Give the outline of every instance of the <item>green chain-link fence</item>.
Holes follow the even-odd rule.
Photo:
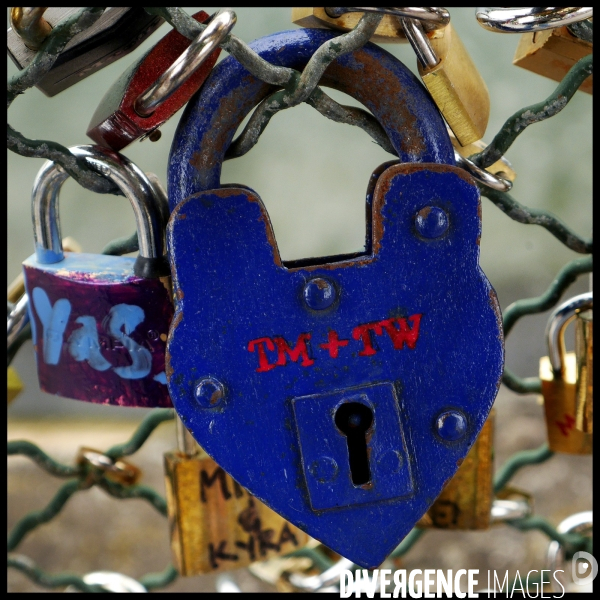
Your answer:
[[[220,46],[236,57],[251,72],[265,81],[282,88],[260,105],[244,130],[230,147],[227,158],[235,158],[250,150],[275,113],[304,101],[332,120],[359,126],[386,150],[392,148],[384,131],[370,114],[354,107],[344,107],[329,97],[317,85],[326,67],[339,56],[364,45],[378,25],[381,15],[364,15],[354,31],[335,38],[336,44],[326,43],[318,50],[302,73],[268,64],[251,51],[245,43],[230,34]],[[166,501],[156,490],[141,484],[123,485],[109,478],[106,471],[85,461],[73,466],[57,462],[34,443],[27,441],[9,441],[7,454],[26,456],[49,474],[66,480],[46,507],[28,514],[20,519],[8,535],[8,567],[19,570],[40,586],[53,589],[72,585],[80,591],[103,592],[102,587],[86,584],[81,576],[69,573],[50,574],[25,556],[16,553],[18,546],[26,536],[58,515],[77,492],[97,486],[116,499],[139,498],[147,501],[161,514],[166,516]],[[541,226],[572,251],[586,255],[564,265],[543,295],[514,302],[504,312],[504,332],[507,337],[521,317],[543,312],[556,305],[567,288],[580,276],[592,271],[592,240],[580,237],[551,213],[522,205],[508,194],[480,185],[481,193],[510,218],[520,223]],[[584,80],[592,74],[593,59],[591,54],[577,62],[550,96],[541,102],[526,107],[512,115],[484,151],[469,158],[484,169],[500,159],[519,135],[530,125],[552,117],[566,106]],[[42,77],[71,38],[94,22],[103,11],[98,8],[85,8],[55,27],[30,65],[8,82],[8,106]],[[58,162],[83,186],[100,193],[119,194],[109,182],[72,155],[64,146],[51,141],[28,139],[8,125],[8,148],[22,155],[48,159]],[[591,553],[591,538],[576,533],[561,534],[546,520],[538,515],[506,522],[520,531],[537,530],[564,546],[568,557],[581,549]],[[129,441],[109,449],[103,454],[113,461],[135,454],[161,423],[175,419],[171,409],[156,409],[143,420]],[[494,491],[499,492],[521,468],[550,460],[554,454],[544,445],[539,448],[516,453],[496,472]],[[178,8],[148,8],[147,11],[161,16],[186,37],[193,39],[204,27]],[[521,377],[505,368],[503,384],[518,394],[541,393],[541,383],[538,377]],[[144,575],[139,581],[149,590],[163,588],[175,580],[179,574],[171,564],[163,572]],[[135,235],[111,242],[104,250],[104,254],[119,255],[138,250]],[[318,549],[305,547],[296,553],[310,558],[320,572],[332,565],[332,560]],[[392,559],[405,555],[428,530],[415,528],[392,553]],[[9,365],[20,347],[32,335],[27,325],[7,352]]]

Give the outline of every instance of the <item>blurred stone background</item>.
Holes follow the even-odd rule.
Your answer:
[[[305,104],[276,115],[254,149],[244,157],[225,163],[222,182],[247,184],[261,195],[271,216],[281,254],[285,260],[361,250],[364,239],[364,194],[371,171],[390,157],[361,130],[329,121]],[[164,568],[170,559],[166,521],[141,500],[117,501],[93,489],[71,500],[59,518],[33,532],[18,549],[49,571],[87,572],[113,569],[134,577]],[[580,235],[590,236],[592,209],[592,97],[579,91],[560,114],[525,131],[506,154],[518,174],[512,195],[525,205],[552,211]],[[8,410],[8,439],[31,439],[56,458],[70,462],[81,444],[102,449],[127,438],[147,411],[89,405],[44,394],[37,387],[32,343],[26,343],[13,363],[27,388]],[[542,294],[563,265],[577,256],[540,227],[516,224],[483,197],[483,232],[481,240],[481,265],[497,292],[503,309],[517,299]],[[471,568],[519,571],[544,568],[546,538],[536,531],[524,534],[507,527],[497,527],[485,532],[429,532],[402,561],[404,568]],[[169,31],[166,23],[133,53],[51,99],[34,88],[15,101],[8,114],[10,124],[29,138],[52,139],[68,146],[89,143],[84,132],[100,98],[121,72]],[[450,8],[453,23],[486,82],[491,96],[491,116],[485,140],[489,142],[508,117],[519,109],[548,97],[556,83],[511,65],[519,35],[496,34],[483,30],[476,22],[473,8]],[[555,525],[571,513],[591,509],[591,457],[556,456],[542,466],[526,468],[513,482],[534,494],[536,513],[546,517]],[[63,189],[60,201],[62,233],[76,238],[87,252],[98,252],[110,240],[134,231],[133,213],[124,198],[94,195],[68,180]],[[7,284],[20,272],[20,264],[33,250],[29,197],[33,180],[43,161],[8,154]],[[534,396],[518,397],[502,387],[497,401],[496,462],[497,467],[514,451],[539,446],[545,438],[542,410]],[[8,528],[29,510],[43,508],[61,484],[25,459],[11,457],[8,462]],[[506,364],[523,377],[537,375],[539,357],[546,354],[544,331],[548,313],[522,319],[506,341]],[[234,33],[246,41],[292,27],[289,8],[234,8],[239,18]],[[163,126],[159,142],[134,143],[123,152],[145,171],[154,171],[165,183],[170,143],[178,121],[178,114]],[[162,453],[176,444],[172,425],[163,425],[132,460],[144,469],[144,482],[162,490]],[[213,591],[214,576],[179,580],[169,589],[181,591]],[[416,58],[409,44],[384,46],[416,73]],[[13,570],[8,579],[9,591],[42,590]],[[263,589],[245,571],[234,574],[244,591]],[[565,298],[588,290],[588,277],[582,277],[565,293]],[[353,100],[333,90],[327,90],[336,100],[357,105]],[[9,77],[17,70],[6,58]],[[210,14],[220,8],[201,7]]]

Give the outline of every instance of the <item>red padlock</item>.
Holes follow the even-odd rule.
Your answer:
[[[123,73],[108,91],[97,108],[88,127],[87,135],[98,144],[119,151],[132,142],[148,135],[153,142],[161,136],[158,128],[184,106],[205,81],[220,53],[219,44],[232,28],[236,21],[236,15],[231,11],[224,11],[212,17],[206,29],[192,42],[173,29],[140,60]],[[191,16],[202,24],[210,18],[203,10]]]

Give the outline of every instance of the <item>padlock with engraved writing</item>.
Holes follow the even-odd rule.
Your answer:
[[[476,441],[454,476],[444,488],[436,500],[419,522],[419,526],[446,529],[463,529],[468,530],[487,529],[490,525],[493,494],[493,453],[494,415],[492,410]]]
[[[142,7],[108,7],[94,24],[72,38],[59,55],[47,74],[35,84],[44,94],[51,97],[68,88],[131,52],[153,33],[164,22],[161,17],[148,14]],[[75,14],[80,7],[33,7],[12,7],[11,12],[11,26],[7,33],[7,52],[20,71],[29,65],[47,36],[62,20]]]
[[[485,83],[458,35],[450,23],[450,15],[444,8],[435,7],[381,8],[327,8],[293,8],[292,19],[294,23],[307,27],[331,27],[347,30],[356,24],[362,15],[360,11],[365,10],[387,13],[376,31],[373,41],[385,42],[409,40],[417,55],[419,74],[447,123],[462,146],[470,144],[482,138],[485,132],[489,118],[490,107],[489,94]]]
[[[153,142],[160,137],[159,127],[185,105],[203,83],[218,58],[220,51],[218,45],[235,24],[236,16],[232,11],[225,11],[211,18],[209,25],[193,42],[174,30],[169,33],[143,57],[129,68],[112,86],[101,101],[92,118],[88,127],[87,135],[97,143],[119,151],[135,140],[148,135]],[[206,22],[209,17],[204,11],[200,11],[192,17],[200,23]]]
[[[540,359],[540,373],[549,447],[552,451],[573,454],[591,454],[593,434],[577,428],[577,389],[585,394],[588,381],[586,372],[588,358],[585,351],[581,353],[579,363],[577,353],[565,353],[564,333],[568,324],[579,318],[578,314],[592,309],[593,294],[589,292],[572,298],[555,309],[549,319],[546,335],[548,340],[549,356]],[[585,410],[585,400],[581,406]],[[585,365],[586,369],[578,368]],[[585,421],[581,418],[582,426]]]
[[[164,201],[158,184],[152,184],[148,177],[132,163],[117,153],[93,146],[72,147],[71,152],[112,180],[129,200],[135,212],[140,252],[138,258],[63,252],[58,215],[58,199],[60,188],[69,175],[58,165],[47,161],[38,174],[32,193],[32,212],[36,253],[25,261],[23,265],[40,386],[46,392],[74,399],[125,406],[171,406],[164,370],[165,341],[172,313],[168,265],[164,256],[164,210],[160,204]]]
[[[173,556],[178,570],[184,577],[234,569],[281,554],[287,554],[306,544],[309,539],[305,533],[299,530],[251,495],[234,480],[199,447],[177,418],[178,450],[165,454],[165,483]]]
[[[481,224],[478,189],[469,175],[454,165],[454,151],[442,118],[427,91],[402,63],[377,45],[369,44],[332,62],[319,83],[346,92],[370,110],[387,133],[400,159],[377,169],[370,180],[366,202],[366,247],[356,254],[283,262],[279,254],[269,216],[257,193],[242,185],[220,186],[223,157],[245,115],[277,90],[252,76],[232,57],[218,64],[182,117],[172,146],[169,169],[169,201],[173,210],[167,230],[177,307],[169,335],[166,371],[174,407],[199,444],[238,482],[274,510],[336,552],[365,567],[377,567],[424,514],[468,452],[489,414],[503,370],[503,337],[496,295],[478,264]],[[302,71],[319,46],[336,38],[334,31],[301,28],[255,40],[250,47],[268,62]]]

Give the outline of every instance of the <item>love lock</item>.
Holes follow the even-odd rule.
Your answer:
[[[441,116],[424,88],[398,59],[371,43],[336,60],[327,70],[320,83],[343,91],[364,104],[384,127],[401,159],[377,168],[367,192],[366,251],[350,255],[282,262],[268,215],[257,193],[244,186],[220,186],[221,161],[244,116],[275,89],[252,76],[232,57],[219,64],[182,117],[171,152],[168,182],[173,213],[167,231],[177,306],[168,341],[166,378],[177,413],[200,444],[239,483],[281,515],[329,547],[363,567],[377,567],[423,515],[465,457],[483,425],[497,393],[503,367],[503,336],[496,294],[478,265],[481,226],[479,193],[471,177],[455,167],[452,146]],[[319,46],[336,35],[326,31],[297,29],[256,40],[250,47],[269,63],[302,70]]]

